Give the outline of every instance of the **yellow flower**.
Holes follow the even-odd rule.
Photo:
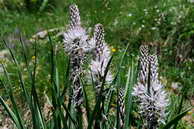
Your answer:
[[[192,113],[192,111],[187,112],[188,115],[191,115]]]
[[[112,52],[116,52],[116,48],[112,48],[111,50]]]
[[[32,60],[35,60],[36,57],[34,56],[32,56]]]

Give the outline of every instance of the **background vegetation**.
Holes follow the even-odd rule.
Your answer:
[[[56,28],[66,27],[68,23],[68,6],[72,3],[76,3],[80,9],[82,21],[84,26],[92,30],[95,24],[99,23],[103,24],[106,33],[105,38],[109,45],[114,55],[111,67],[113,71],[117,71],[117,64],[121,61],[121,57],[125,55],[122,61],[123,63],[119,66],[120,70],[119,78],[117,83],[121,86],[125,86],[127,81],[128,67],[137,67],[137,62],[139,46],[144,43],[158,47],[159,51],[160,79],[165,86],[166,90],[168,90],[173,101],[169,115],[169,120],[186,109],[191,105],[194,105],[194,19],[194,2],[187,0],[161,0],[159,1],[153,0],[77,0],[0,0],[0,35],[1,39],[0,44],[0,63],[4,65],[0,69],[0,78],[2,82],[0,86],[0,94],[7,104],[11,106],[16,114],[17,109],[14,109],[14,105],[10,95],[12,94],[16,102],[19,105],[22,117],[28,109],[26,105],[31,105],[31,109],[35,112],[40,111],[34,107],[38,103],[28,100],[28,104],[22,104],[26,101],[25,94],[25,90],[20,86],[23,81],[27,91],[32,91],[34,82],[36,82],[36,92],[32,93],[35,100],[39,99],[41,107],[45,106],[43,102],[47,102],[45,95],[51,97],[53,92],[51,80],[52,49],[56,52],[53,56],[56,67],[58,72],[56,77],[59,81],[58,88],[63,90],[65,79],[65,72],[68,60],[63,51],[58,39],[54,33],[50,34],[50,39],[46,36],[36,41],[36,44],[31,42],[32,36],[40,31]],[[194,128],[194,114],[192,111],[173,128]],[[3,120],[7,114],[4,112],[4,108],[0,105],[0,123],[4,124]],[[93,96],[91,92],[91,88],[88,86],[85,91],[88,92],[88,98],[92,100]],[[14,58],[18,62],[12,62],[13,58],[8,51],[9,47],[14,54]],[[130,125],[134,126],[139,125],[135,117]],[[135,116],[136,112],[134,108],[131,113]],[[32,71],[36,65],[36,72]],[[32,79],[36,74],[36,80]],[[7,76],[4,74],[5,67]],[[126,50],[127,44],[130,47]],[[39,119],[41,122],[41,113]],[[91,104],[91,109],[94,105]],[[30,72],[32,75],[28,76]],[[44,125],[44,123],[38,123]],[[22,79],[20,77],[21,73]]]

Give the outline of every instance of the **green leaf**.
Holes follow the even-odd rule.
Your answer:
[[[172,127],[173,125],[177,123],[177,121],[181,120],[181,118],[183,118],[187,113],[187,112],[191,110],[193,108],[190,108],[186,110],[185,111],[178,115],[164,126],[162,129],[168,129]]]
[[[9,115],[10,117],[13,121],[18,129],[24,129],[23,125],[21,124],[19,118],[17,116],[9,107],[4,101],[2,97],[0,97],[0,103],[2,104],[6,111]]]
[[[113,56],[110,58],[105,70],[105,74],[102,79],[100,88],[100,92],[97,98],[97,101],[93,111],[89,119],[88,125],[88,129],[92,129],[92,128],[94,121],[96,122],[102,117],[100,116],[102,113],[102,109],[101,105],[103,105],[105,99],[104,99],[102,94],[103,94],[104,87],[105,83],[105,81],[108,71],[110,67],[111,62],[113,58]],[[101,126],[99,124],[95,124],[97,125]]]
[[[132,89],[135,83],[135,79],[136,75],[135,76],[136,70],[134,67],[134,64],[132,60],[131,68],[130,66],[128,71],[127,78],[127,79],[125,91],[126,91],[125,94],[125,108],[126,106],[125,110],[125,114],[126,114],[125,118],[124,129],[130,129],[130,119],[132,104]]]
[[[124,59],[127,53],[127,51],[129,48],[129,44],[130,46],[129,42],[128,44],[123,54],[122,54],[120,62],[117,67],[117,71],[113,81],[112,80],[112,84],[115,84],[121,70],[122,64],[123,66]]]

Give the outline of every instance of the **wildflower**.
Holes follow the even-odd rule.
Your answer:
[[[188,111],[187,114],[188,115],[192,115],[192,111]]]
[[[34,56],[32,56],[32,60],[35,60],[36,57]]]
[[[147,85],[143,85],[140,83],[138,83],[134,89],[133,94],[134,96],[138,97],[139,101],[139,107],[140,113],[142,116],[142,117],[146,122],[146,126],[150,128],[149,129],[153,127],[157,127],[159,123],[164,123],[164,119],[166,115],[165,114],[165,109],[168,104],[168,100],[166,98],[167,94],[162,90],[163,86],[159,83],[154,82],[152,85],[154,86],[149,89],[149,94],[147,88],[148,87]]]
[[[157,81],[158,81],[158,60],[156,55],[150,55],[149,57],[150,69],[151,73],[150,71],[150,78],[152,82]]]
[[[148,46],[143,45],[143,46],[140,47],[140,55],[141,53],[140,60],[140,64],[139,81],[134,88],[132,95],[137,97],[137,102],[139,103],[139,107],[140,113],[145,123],[144,125],[146,127],[144,128],[155,129],[159,126],[160,123],[164,123],[164,120],[166,115],[165,110],[168,105],[168,101],[166,92],[163,89],[163,85],[159,82],[158,77],[158,60],[156,55],[148,55]]]
[[[131,17],[132,15],[133,14],[129,13],[128,16]]]
[[[90,41],[89,40],[89,36],[88,36],[86,31],[81,25],[80,17],[79,12],[77,5],[74,5],[74,4],[69,7],[70,13],[70,23],[69,28],[63,35],[64,48],[66,52],[71,53],[72,50],[74,50],[74,48],[78,47],[84,51],[82,52],[87,52],[93,50],[95,45],[94,42]],[[79,43],[78,41],[79,39]]]
[[[95,57],[91,62],[90,67],[92,75],[96,84],[96,92],[99,93],[100,87],[102,80],[102,79],[105,75],[105,71],[108,63],[110,59],[110,51],[104,40],[104,30],[102,25],[100,24],[96,24],[98,25],[95,25],[94,37],[95,45],[95,51],[94,55]],[[113,78],[111,73],[112,72],[108,71],[105,81],[108,83],[110,83],[111,82]]]
[[[157,30],[157,27],[152,27],[151,30]]]
[[[139,81],[145,84],[147,81],[148,66],[148,50],[149,52],[148,47],[147,45],[141,45],[140,48],[140,55],[139,64],[140,68],[139,77]]]
[[[115,50],[117,49],[113,48],[111,50],[113,53],[117,51]]]
[[[73,51],[75,47],[78,47],[82,49],[86,48],[84,47],[88,39],[88,35],[87,37],[85,29],[80,26],[77,26],[72,29],[67,30],[66,34],[65,32],[64,35],[64,39],[63,39],[65,51],[69,53],[71,53],[71,51]]]
[[[76,4],[72,4],[72,6],[71,4],[69,8],[70,18],[70,28],[72,29],[77,26],[81,26],[81,22],[79,10]]]
[[[82,73],[82,66],[85,53],[84,54],[85,48],[86,47],[84,47],[87,41],[88,37],[85,30],[81,25],[80,17],[79,12],[77,5],[74,5],[74,4],[69,7],[70,15],[70,28],[63,34],[64,36],[63,43],[64,41],[64,48],[67,53],[68,51],[68,53],[70,57],[71,70],[70,71],[70,78],[72,82],[73,96],[72,100],[75,107],[78,108],[83,102],[83,94],[81,82],[80,77]]]

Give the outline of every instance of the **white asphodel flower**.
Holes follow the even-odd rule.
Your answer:
[[[74,49],[76,45],[81,49],[82,49],[84,53],[90,53],[93,49],[94,51],[95,45],[94,39],[89,39],[89,35],[88,37],[86,30],[83,27],[79,26],[77,26],[72,29],[66,30],[68,31],[63,34],[64,38],[63,40],[64,46],[64,48],[66,52],[70,52]],[[79,40],[79,44],[75,44],[76,39],[77,40]]]
[[[94,55],[95,57],[91,62],[90,66],[92,74],[94,78],[94,80],[99,80],[99,77],[104,77],[105,75],[105,71],[106,69],[111,56],[111,53],[109,48],[105,42],[104,39],[104,32],[103,28],[101,24],[97,24],[95,27],[95,32],[94,36],[95,44],[95,55]],[[108,83],[111,82],[113,78],[111,73],[109,70],[106,76],[106,80],[104,80]]]
[[[88,78],[89,80],[93,80],[95,85],[95,91],[97,95],[99,94],[101,87],[102,81],[103,81],[102,79],[105,77],[105,80],[105,84],[110,84],[112,82],[113,78],[113,76],[110,70],[107,71],[106,78],[105,75],[105,73],[107,68],[108,62],[109,62],[111,57],[111,53],[109,48],[104,39],[104,30],[102,25],[100,24],[99,24],[95,25],[95,26],[93,38],[88,42],[90,43],[92,47],[91,47],[93,51],[93,59],[92,59],[90,64],[89,65],[90,70],[88,72]],[[91,83],[91,81],[88,82]]]
[[[148,121],[155,121],[159,124],[160,123],[165,123],[164,120],[166,116],[165,110],[168,105],[168,101],[166,92],[164,91],[163,87],[160,83],[156,83],[154,82],[151,87],[150,90],[149,94],[147,90],[147,84],[146,86],[139,83],[134,87],[134,90],[132,94],[134,96],[136,96],[139,103],[139,107],[140,113],[141,113],[143,118]]]
[[[83,102],[83,93],[82,86],[80,78],[83,74],[83,62],[84,64],[86,54],[90,53],[95,47],[95,42],[94,38],[90,39],[86,30],[81,24],[81,20],[78,7],[74,4],[71,4],[69,8],[70,20],[69,27],[66,32],[63,33],[63,38],[64,48],[65,52],[69,55],[70,59],[70,63],[71,67],[70,72],[70,79],[72,82],[72,86],[73,92],[72,97],[72,101],[74,105],[77,109],[80,108],[80,107]]]
[[[76,45],[80,48],[84,49],[84,45],[85,45],[88,39],[88,37],[86,33],[85,29],[80,26],[77,26],[72,29],[66,30],[68,31],[63,34],[64,38],[63,37],[64,47],[65,51],[70,52],[73,50]],[[79,40],[79,44],[75,44],[76,40]]]
[[[78,6],[73,4],[69,7],[70,17],[70,22],[69,29],[63,34],[64,38],[63,39],[65,52],[66,52],[69,54],[70,58],[70,63],[71,67],[70,72],[70,79],[72,82],[73,95],[72,96],[72,101],[75,107],[75,108],[79,110],[80,107],[83,102],[83,93],[82,86],[81,82],[80,77],[83,71],[82,68],[83,70],[82,66],[85,54],[85,46],[87,42],[88,38],[87,34],[84,28],[82,26],[81,28],[81,24]]]
[[[110,51],[108,47],[108,45],[107,47],[104,43],[102,54],[101,53],[100,58],[98,57],[95,59],[91,61],[91,66],[90,64],[91,68],[90,66],[92,73],[92,74],[96,75],[100,75],[101,77],[105,76],[105,71],[107,66],[110,59]],[[111,72],[110,74],[109,70],[106,76],[106,82],[111,82],[113,78]]]
[[[65,51],[69,53],[69,52],[73,51],[74,48],[83,49],[81,50],[85,53],[89,52],[93,50],[95,46],[95,43],[90,40],[88,35],[86,29],[81,26],[81,20],[78,7],[74,4],[73,4],[69,6],[70,17],[70,21],[69,28],[63,35],[64,38],[63,39]]]
[[[166,92],[164,91],[163,86],[158,79],[158,60],[156,55],[149,55],[147,46],[141,46],[140,49],[141,56],[140,57],[140,68],[139,81],[133,89],[132,95],[136,97],[137,99],[137,103],[139,103],[139,111],[145,123],[144,124],[145,128],[154,129],[158,128],[160,124],[165,122],[166,112],[166,106],[167,108],[169,102],[167,96]]]

